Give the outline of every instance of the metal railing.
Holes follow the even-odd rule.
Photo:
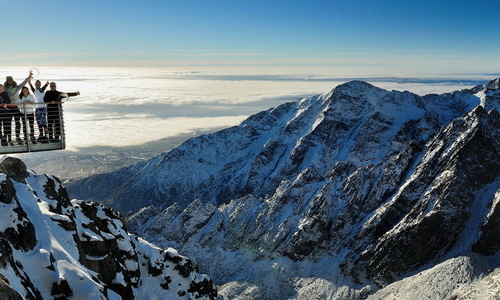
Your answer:
[[[62,101],[54,104],[40,103],[26,103],[14,105],[0,106],[0,154],[34,152],[39,151],[60,150],[66,148],[63,107]],[[43,109],[37,114],[37,108],[45,108],[45,127],[43,124]]]

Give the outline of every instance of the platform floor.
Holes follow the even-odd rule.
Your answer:
[[[41,143],[39,142],[35,144],[31,143],[27,144],[19,145],[15,141],[13,146],[10,145],[6,146],[0,146],[0,154],[12,154],[17,153],[36,152],[41,151],[60,150],[65,149],[64,143],[62,141],[58,142]]]

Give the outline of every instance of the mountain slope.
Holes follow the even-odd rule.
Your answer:
[[[394,283],[367,298],[370,300],[413,300],[417,294],[420,299],[458,299],[462,300],[471,299],[492,300],[497,299],[500,295],[500,278],[498,277],[500,273],[500,268],[481,278],[481,274],[488,273],[487,265],[477,257],[457,257],[448,260],[429,269]]]
[[[408,92],[385,91],[364,82],[354,81],[339,86],[329,93],[285,104],[250,117],[239,126],[191,139],[175,149],[150,160],[104,175],[91,177],[74,185],[70,191],[81,197],[92,197],[124,211],[137,210],[128,220],[129,227],[165,246],[174,246],[198,261],[202,269],[223,286],[221,293],[231,298],[308,298],[319,295],[333,299],[361,299],[385,286],[458,257],[482,256],[495,270],[499,265],[500,239],[494,230],[500,225],[498,198],[500,183],[500,117],[498,112],[500,95],[497,79],[483,86],[448,94],[419,96]],[[464,283],[470,283],[487,270],[475,264],[480,260],[472,260],[471,267],[478,271],[471,276],[464,276]],[[105,189],[86,190],[86,185]]]
[[[202,299],[217,299],[217,291],[208,277],[196,272],[196,268],[188,258],[179,255],[173,248],[163,250],[128,232],[121,217],[114,211],[97,203],[74,200],[70,201],[66,191],[57,178],[45,175],[37,175],[27,171],[23,161],[9,157],[3,157],[0,163],[0,294],[6,299],[190,299],[196,297]]]
[[[103,175],[96,175],[68,186],[71,193],[81,199],[96,200],[124,212],[133,211],[151,204],[167,207],[175,202],[185,208],[194,198],[214,204],[226,203],[235,198],[249,194],[259,197],[274,193],[282,180],[294,176],[311,167],[312,162],[324,172],[331,170],[337,161],[349,161],[357,165],[381,162],[401,149],[401,144],[415,139],[419,142],[424,142],[442,126],[479,104],[479,98],[465,93],[459,93],[422,97],[406,92],[388,92],[361,81],[353,81],[340,86],[330,93],[284,104],[276,108],[251,116],[239,126],[194,138],[167,153],[158,156],[150,160]],[[410,132],[409,127],[419,127],[419,132]]]

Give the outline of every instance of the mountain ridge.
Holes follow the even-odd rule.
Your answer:
[[[128,226],[163,245],[177,247],[194,259],[222,286],[222,295],[243,300],[245,293],[265,299],[281,296],[304,299],[315,289],[331,299],[361,299],[424,268],[431,269],[445,262],[458,263],[455,257],[479,255],[498,269],[499,241],[493,230],[499,225],[499,132],[500,128],[498,78],[484,85],[444,94],[419,96],[409,92],[386,91],[361,81],[348,82],[327,93],[284,104],[252,116],[236,127],[191,139],[169,152],[142,163],[105,175],[92,177],[79,183],[70,190],[83,198],[92,195],[82,190],[88,185],[118,183],[116,193],[99,192],[93,195],[122,211],[135,210],[128,218]],[[270,272],[283,280],[274,281],[275,287],[257,278],[264,277],[265,272]],[[478,260],[470,260],[471,268],[484,273],[484,268],[475,265]],[[248,274],[237,274],[237,268],[248,269]],[[463,273],[465,283],[476,279]],[[224,266],[224,272],[216,270],[219,263]],[[307,278],[316,278],[313,285]],[[301,285],[311,283],[310,289]]]
[[[283,146],[278,149],[272,149],[277,143],[268,137],[276,134],[277,126],[283,130],[285,137],[295,133],[301,136],[308,134],[307,129],[320,125],[318,131],[327,126],[334,126],[334,128],[324,128],[335,130],[335,126],[341,127],[357,125],[352,119],[354,114],[360,114],[364,109],[364,101],[352,102],[353,98],[348,98],[341,96],[353,88],[349,85],[360,85],[369,90],[384,94],[383,90],[361,81],[352,81],[337,87],[327,94],[309,97],[297,102],[289,102],[272,109],[253,115],[236,127],[229,128],[212,134],[204,135],[191,139],[166,154],[162,154],[146,162],[136,164],[134,170],[124,168],[112,173],[110,181],[108,183],[105,176],[96,175],[95,177],[105,180],[95,180],[93,184],[98,184],[101,198],[97,199],[84,189],[91,185],[79,184],[80,189],[73,188],[74,184],[70,184],[68,188],[77,195],[90,200],[98,200],[106,204],[111,204],[114,200],[109,200],[101,194],[107,193],[111,199],[115,199],[120,196],[121,200],[114,206],[125,214],[130,209],[116,206],[124,203],[123,197],[130,199],[132,211],[139,208],[132,199],[137,197],[157,199],[163,201],[171,196],[179,199],[176,187],[167,192],[163,186],[156,186],[155,192],[145,191],[148,195],[136,195],[135,189],[140,187],[128,185],[128,178],[142,176],[141,182],[149,184],[157,184],[153,181],[161,182],[161,178],[155,178],[156,174],[141,174],[141,169],[146,169],[153,166],[168,163],[167,158],[175,164],[175,157],[185,155],[182,151],[187,151],[203,153],[202,145],[209,144],[214,135],[219,135],[222,140],[227,136],[233,136],[238,132],[243,138],[236,140],[226,140],[221,144],[228,143],[226,149],[247,149],[255,160],[263,158],[267,152],[283,150]],[[199,172],[208,170],[212,172],[203,177],[199,173],[194,179],[200,181],[201,177],[206,182],[193,182],[189,185],[210,185],[210,175],[224,173],[223,169],[210,170],[212,166],[224,164],[226,168],[231,168],[231,162],[224,161],[227,154],[221,146],[215,153],[204,153],[205,157],[192,153],[189,161],[196,161],[200,163]],[[323,117],[321,114],[323,110],[328,110],[328,103],[336,92],[341,95],[336,97],[335,107],[326,112],[330,114],[338,114],[335,124],[314,124]],[[300,110],[307,108],[319,117],[304,128],[300,118],[304,116]],[[458,112],[454,112],[455,115],[460,114],[467,107],[478,105],[478,98],[471,104],[458,102],[452,94],[445,97],[451,99],[452,104],[460,107]],[[291,124],[275,124],[286,113],[290,114],[286,120]],[[255,143],[261,149],[252,149],[253,142],[260,137],[268,140],[262,140],[261,144]],[[410,98],[421,98],[408,92],[397,92],[397,95],[410,95]],[[178,162],[179,166],[174,171],[179,172],[189,166],[182,166],[182,162]],[[184,186],[186,181],[168,184],[168,186]],[[450,120],[451,116],[441,116],[444,120],[439,121],[443,123]],[[379,120],[375,116],[371,122],[387,121],[385,117]],[[117,181],[127,182],[115,189]],[[196,199],[196,193],[191,193],[187,198]],[[430,102],[438,102],[431,96],[426,98]],[[260,134],[256,135],[260,131],[266,131],[267,135]],[[299,152],[301,148],[299,144],[295,151]],[[218,187],[214,190],[224,190],[224,187]],[[295,140],[290,142],[297,144],[301,141]],[[214,194],[210,200],[215,203]],[[368,113],[374,113],[374,109],[370,109]],[[178,190],[185,190],[185,187],[179,187]],[[242,157],[233,159],[237,162]],[[254,153],[262,149],[262,153]],[[189,177],[188,173],[181,177]],[[296,116],[293,111],[299,111]],[[393,111],[395,115],[399,111]],[[188,204],[180,204],[184,207]],[[396,101],[399,99],[388,99]]]

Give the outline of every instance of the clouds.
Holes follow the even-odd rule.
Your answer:
[[[93,146],[130,146],[198,131],[234,126],[250,115],[306,96],[328,92],[340,83],[360,78],[343,78],[333,77],[329,74],[282,74],[259,68],[253,69],[211,68],[206,69],[174,68],[63,68],[49,70],[57,77],[56,81],[64,79],[58,86],[63,91],[81,90],[82,95],[70,99],[65,105],[68,146],[79,148]],[[479,76],[475,79],[445,78],[411,78],[367,77],[363,79],[381,87],[390,89],[409,90],[422,94],[434,92],[446,92],[485,83]]]
[[[250,115],[279,105],[285,102],[293,101],[307,96],[329,92],[337,85],[350,80],[361,79],[386,89],[408,90],[421,94],[447,92],[484,83],[492,76],[479,75],[419,78],[420,77],[343,77],[329,69],[318,68],[302,69],[303,72],[294,72],[293,69],[280,67],[210,67],[144,68],[132,67],[128,68],[78,67],[38,67],[40,71],[39,79],[43,82],[47,80],[57,82],[59,90],[66,92],[81,91],[81,96],[71,98],[64,104],[68,148],[72,150],[100,146],[111,146],[115,147],[137,145],[200,131],[208,131],[236,125]],[[16,79],[23,79],[29,68],[3,68],[4,75],[12,75]]]
[[[80,91],[80,96],[70,98],[64,105],[67,150],[41,153],[31,153],[22,157],[29,162],[30,168],[58,175],[64,178],[73,178],[108,171],[152,156],[169,150],[192,136],[237,125],[249,115],[308,96],[329,92],[339,84],[353,79],[362,79],[385,89],[407,90],[421,94],[449,92],[484,83],[499,74],[477,74],[473,75],[423,78],[417,77],[352,77],[342,76],[329,68],[303,68],[298,72],[292,67],[168,67],[126,67],[117,68],[107,67],[45,67],[34,65],[41,71],[38,77],[43,83],[47,80],[57,82],[58,89],[65,92]],[[0,69],[0,76],[12,75],[17,81],[25,77],[29,68],[12,67]]]
[[[436,50],[404,50],[393,49],[389,50],[371,49],[366,50],[342,48],[311,48],[295,49],[289,52],[277,50],[239,49],[168,49],[117,51],[105,51],[99,47],[97,51],[79,52],[66,52],[62,51],[31,53],[0,54],[0,62],[4,65],[44,66],[61,65],[80,67],[81,65],[99,67],[151,67],[156,66],[176,68],[188,67],[192,69],[201,69],[234,68],[243,67],[243,76],[251,68],[258,68],[262,70],[251,73],[257,75],[269,75],[268,69],[272,69],[271,76],[278,69],[280,74],[293,74],[288,77],[305,74],[327,74],[331,77],[339,78],[352,77],[441,77],[453,74],[493,73],[500,69],[500,58],[495,51],[491,52],[481,48],[483,52],[457,51],[452,52]]]
[[[77,119],[74,115],[70,114],[66,116],[74,120],[67,122],[66,131],[67,140],[66,141],[69,149],[77,150],[83,148],[104,146],[109,147],[124,147],[143,144],[156,141],[167,138],[174,138],[181,135],[187,135],[199,131],[216,128],[223,128],[237,125],[247,117],[245,116],[203,117],[185,117],[161,118],[143,115],[125,115],[107,114],[106,116],[92,115],[85,115],[86,118],[90,117],[94,120],[82,119]]]
[[[75,149],[93,146],[128,146],[146,143],[164,138],[169,138],[194,132],[233,126],[237,125],[249,115],[307,95],[314,94],[325,89],[329,90],[332,85],[326,82],[318,82],[314,84],[304,82],[292,84],[288,81],[273,81],[271,77],[252,77],[253,79],[220,74],[221,71],[160,68],[40,68],[40,80],[58,81],[58,89],[67,92],[79,90],[83,95],[68,99],[64,106],[68,149]],[[21,68],[11,70],[15,75],[23,72]]]

